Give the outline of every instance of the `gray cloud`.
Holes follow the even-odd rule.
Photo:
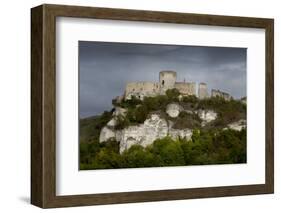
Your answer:
[[[111,103],[112,98],[123,93],[126,83],[130,81],[158,81],[158,77],[159,71],[169,69],[177,71],[177,81],[182,81],[205,82],[207,83],[209,91],[213,88],[222,90],[228,92],[237,99],[246,95],[246,48],[210,47],[170,45],[140,44],[122,43],[99,42],[79,41],[79,79],[80,117],[85,117],[102,113],[105,110],[109,110],[112,108]]]

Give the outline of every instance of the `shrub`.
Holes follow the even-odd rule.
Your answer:
[[[95,156],[100,150],[100,146],[99,142],[95,141],[94,141],[90,143],[80,143],[79,146],[79,150],[80,156],[79,154],[80,159],[80,163],[85,164],[91,164],[93,161]]]
[[[102,144],[95,142],[91,144],[80,144],[80,169],[96,169],[119,168],[136,168],[145,167],[168,166],[200,165],[215,164],[240,163],[246,163],[246,130],[239,131],[229,130],[204,130],[199,131],[198,129],[193,131],[193,135],[191,140],[181,139],[175,141],[169,137],[155,140],[154,143],[145,148],[139,145],[133,145],[130,149],[125,151],[121,154],[119,154],[119,144],[115,141],[108,141]]]
[[[191,114],[184,111],[182,111],[176,119],[174,124],[173,127],[173,128],[178,129],[185,129],[187,128],[192,129],[201,127],[201,121],[197,114]]]
[[[115,128],[117,130],[123,129],[129,126],[130,124],[130,122],[127,116],[118,115],[116,119],[116,123]]]
[[[147,167],[157,166],[156,163],[157,161],[154,160],[154,158],[153,154],[148,151],[143,147],[139,145],[134,145],[130,147],[130,149],[125,151],[122,156],[123,156],[123,166],[128,168],[132,168]]]
[[[182,98],[182,102],[189,103],[193,103],[194,104],[198,102],[198,98],[194,95],[190,95],[192,96],[185,96]]]
[[[182,149],[179,141],[174,141],[169,137],[164,137],[166,138],[156,140],[153,145],[152,152],[155,155],[160,157],[162,166],[175,166],[184,165],[185,163],[183,150]]]
[[[131,99],[126,99],[128,100],[123,99],[120,103],[117,103],[116,99],[113,99],[112,101],[112,105],[115,106],[126,108],[133,108],[142,103],[142,101],[138,98],[136,96],[132,96]]]
[[[135,113],[135,118],[137,123],[143,123],[146,119],[148,115],[149,112],[146,106],[140,106],[136,108]]]
[[[120,168],[122,164],[122,162],[120,154],[113,151],[104,147],[99,152],[95,157],[95,161],[92,164],[93,168],[98,169],[107,169],[116,168]]]
[[[166,96],[167,96],[169,100],[174,101],[178,101],[178,96],[179,98],[180,93],[177,89],[173,88],[175,89],[170,89],[166,90]]]

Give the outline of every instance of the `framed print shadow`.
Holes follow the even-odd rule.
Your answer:
[[[274,193],[274,23],[272,19],[163,12],[44,4],[31,9],[31,204],[44,208],[156,201]]]

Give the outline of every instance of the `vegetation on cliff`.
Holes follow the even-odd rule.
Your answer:
[[[128,126],[143,123],[151,111],[152,112],[157,111],[161,113],[162,117],[176,122],[175,127],[180,128],[199,128],[201,120],[195,113],[193,115],[185,112],[182,112],[180,116],[176,119],[168,118],[165,112],[166,106],[171,103],[178,103],[186,110],[192,111],[201,110],[213,110],[218,113],[218,117],[215,122],[213,122],[205,128],[220,128],[224,127],[228,124],[237,120],[246,118],[246,105],[239,101],[233,99],[233,100],[228,101],[220,97],[214,97],[206,99],[199,99],[195,96],[190,96],[179,98],[180,93],[176,89],[166,90],[166,95],[160,95],[153,97],[145,97],[143,101],[140,100],[133,96],[131,100],[123,100],[120,104],[113,101],[113,105],[116,106],[129,109],[126,116],[119,116],[117,128],[122,129]]]
[[[169,136],[162,139],[155,140],[154,143],[146,147],[145,148],[139,145],[134,145],[120,155],[119,150],[119,144],[115,141],[109,141],[106,143],[100,143],[94,140],[89,143],[80,143],[80,170],[97,169],[132,168],[147,167],[181,166],[192,165],[225,164],[242,163],[246,163],[246,130],[239,131],[229,130],[218,130],[214,131],[210,130],[202,131],[195,129],[193,133],[192,139],[188,141],[184,139],[172,140]]]

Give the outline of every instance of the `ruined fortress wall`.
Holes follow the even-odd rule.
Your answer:
[[[221,90],[216,90],[212,89],[211,94],[212,97],[220,97],[225,99],[226,100],[230,100],[231,98],[231,97],[228,93],[220,91]]]
[[[198,89],[198,97],[201,99],[207,98],[208,97],[207,84],[205,83],[200,83]]]
[[[174,88],[174,87],[176,80],[177,75],[175,71],[161,71],[159,74],[159,82],[163,90],[165,91],[165,90]]]
[[[176,82],[177,73],[174,71],[161,71],[159,74],[159,82],[131,82],[127,83],[125,91],[124,96],[120,96],[119,101],[123,98],[126,100],[131,99],[132,95],[142,100],[147,96],[152,97],[159,95],[164,95],[168,89],[177,89],[180,93],[180,94],[184,96],[193,95],[197,96],[196,86],[196,82]],[[198,86],[198,97],[201,99],[208,98],[209,96],[207,87],[206,83],[201,82]],[[216,97],[216,96],[224,98],[226,100],[231,100],[232,97],[227,93],[217,90],[212,89],[211,94],[212,97]]]
[[[184,95],[196,95],[196,83],[192,82],[177,82],[175,83],[175,87],[182,95],[186,96]]]
[[[132,96],[136,96],[136,97],[141,99],[141,101],[144,97],[145,96],[154,96],[158,94],[159,94],[160,87],[159,83],[149,82],[129,82],[131,83],[127,83],[125,91],[125,99],[131,99]]]

